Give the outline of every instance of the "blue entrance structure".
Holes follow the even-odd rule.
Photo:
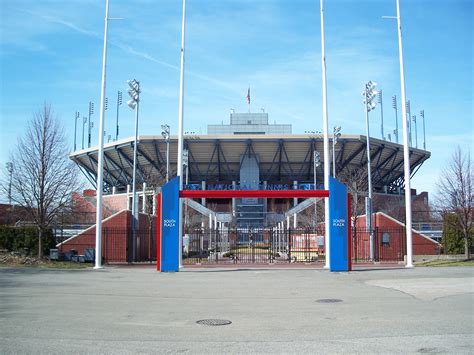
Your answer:
[[[329,190],[200,190],[189,190],[179,191],[179,178],[177,177],[162,187],[162,191],[158,196],[158,224],[157,249],[157,270],[163,272],[179,272],[179,223],[182,223],[179,213],[179,198],[245,198],[298,197],[302,198],[323,197],[329,197],[330,215],[330,238],[329,249],[325,253],[329,253],[330,271],[351,271],[350,222],[350,208],[348,203],[349,197],[346,186],[335,179],[330,178]]]
[[[329,214],[330,232],[329,263],[330,271],[351,271],[351,243],[350,228],[347,227],[350,225],[350,214],[348,210],[351,206],[348,202],[349,197],[347,193],[347,186],[330,176],[329,183],[330,196],[329,199]]]

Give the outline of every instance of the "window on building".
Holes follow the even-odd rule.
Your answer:
[[[390,234],[388,232],[384,232],[382,235],[382,246],[389,246],[390,244]]]

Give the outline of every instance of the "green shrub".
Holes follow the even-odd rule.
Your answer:
[[[9,251],[26,252],[26,251],[31,255],[36,256],[38,253],[38,229],[35,227],[22,227],[0,226],[0,249],[5,249]],[[51,230],[48,230],[43,233],[42,242],[43,255],[49,255],[49,249],[55,247],[55,241]]]
[[[458,216],[454,214],[448,214],[444,217],[442,243],[443,249],[445,254],[462,254],[465,252],[465,248],[464,239],[462,233],[457,226]],[[471,247],[474,236],[474,230],[470,235],[470,242],[469,244]]]

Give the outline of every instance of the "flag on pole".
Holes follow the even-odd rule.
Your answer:
[[[250,88],[248,88],[247,100],[249,105],[250,105]]]

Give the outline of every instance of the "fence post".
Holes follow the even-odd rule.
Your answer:
[[[380,232],[378,227],[375,227],[374,234],[374,253],[375,251],[374,257],[374,261],[379,262],[380,260],[380,236],[379,232]]]
[[[288,242],[288,262],[291,263],[291,229],[289,226],[287,230]]]

